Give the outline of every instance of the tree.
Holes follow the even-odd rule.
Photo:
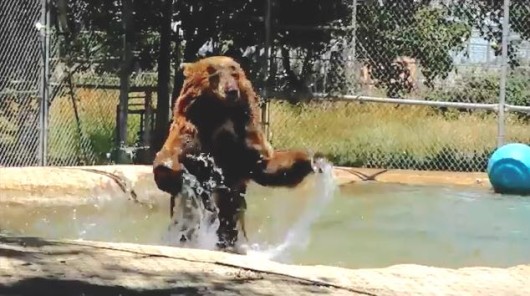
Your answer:
[[[357,8],[356,23],[352,24],[352,7],[349,2],[338,0],[325,1],[317,0],[294,0],[290,1],[274,1],[273,18],[273,44],[278,49],[281,57],[280,64],[283,71],[278,78],[277,85],[280,91],[297,101],[303,97],[310,95],[309,82],[314,74],[316,64],[326,55],[330,55],[332,72],[337,72],[336,79],[338,85],[345,81],[345,51],[351,43],[353,29],[352,25],[356,25],[356,57],[370,66],[374,77],[382,87],[387,88],[389,96],[398,96],[405,86],[394,82],[397,75],[406,71],[399,64],[393,63],[396,58],[402,56],[413,57],[421,63],[423,73],[429,86],[438,78],[445,78],[453,68],[451,52],[461,50],[471,33],[471,25],[466,21],[454,17],[459,7],[453,4],[435,6],[433,1],[414,1],[410,0],[386,1],[381,5],[378,1],[363,1]],[[238,34],[230,35],[238,46],[249,46],[244,40],[257,39],[247,31],[239,29]],[[222,32],[229,32],[238,26],[224,26]],[[264,13],[257,6],[252,11],[257,14]],[[293,51],[297,53],[296,61],[292,56]],[[254,5],[261,1],[253,1]]]
[[[243,57],[241,50],[251,46],[263,44],[264,34],[264,26],[262,21],[265,4],[265,0],[237,0],[212,2],[189,0],[176,1],[174,21],[179,21],[183,36],[181,42],[183,54],[181,60],[176,60],[174,87],[172,97],[176,99],[183,81],[182,73],[178,69],[178,65],[182,62],[195,61],[199,56],[199,49],[209,41],[212,50],[205,55],[225,54],[231,56],[240,62],[245,69],[251,76],[255,74],[253,62]]]
[[[98,73],[117,73],[120,68],[119,60],[122,55],[124,30],[122,23],[122,11],[123,1],[90,0],[57,0],[51,2],[52,25],[55,29],[55,38],[63,39],[58,43],[61,61],[80,71],[85,71],[89,69]],[[131,50],[135,53],[132,62],[137,71],[151,71],[157,67],[160,40],[158,34],[162,20],[163,6],[160,1],[150,2],[131,0],[132,19],[131,23],[133,28],[128,35],[133,46]]]
[[[205,42],[210,42],[212,48],[208,54],[223,54],[231,56],[240,62],[255,83],[255,87],[259,89],[264,87],[264,70],[265,62],[262,49],[265,45],[265,28],[266,0],[238,0],[210,3],[186,0],[178,2],[176,20],[180,20],[185,42],[183,61],[189,61],[197,58],[199,49]],[[348,12],[347,7],[342,0],[293,0],[289,1],[272,1],[272,45],[279,50],[282,57],[283,78],[285,82],[287,93],[307,93],[306,77],[310,75],[311,65],[329,46],[330,41],[333,37],[333,30],[324,29],[320,27],[333,26],[341,26],[340,21]],[[304,55],[301,69],[297,72],[292,66],[292,62],[288,52],[293,50],[297,50]],[[176,74],[174,84],[173,98],[177,95],[182,83],[182,75]]]
[[[467,21],[469,25],[478,30],[481,36],[491,42],[495,55],[500,56],[502,52],[503,19],[504,11],[504,0],[459,0],[458,4],[462,9],[459,16],[463,19]],[[520,39],[510,40],[508,47],[509,64],[513,67],[520,65],[516,54],[522,40],[530,40],[530,2],[526,0],[510,0],[509,10],[510,16],[509,20],[511,32],[519,35]]]
[[[283,96],[294,102],[310,97],[311,93],[308,84],[309,79],[313,76],[313,66],[324,54],[337,46],[341,46],[341,39],[351,37],[351,28],[350,24],[351,8],[344,0],[303,0],[299,1],[279,1],[274,10],[274,36],[275,44],[280,50],[282,71],[279,83],[284,89],[276,89],[282,92]],[[298,71],[296,71],[290,55],[294,49],[300,58],[298,62]],[[343,63],[338,56],[336,51],[331,54],[331,60]],[[337,84],[345,80],[338,77]]]
[[[421,65],[421,70],[428,86],[432,86],[433,81],[437,78],[445,78],[453,68],[453,62],[451,52],[462,50],[465,42],[471,35],[471,26],[466,22],[454,17],[455,12],[459,8],[451,4],[435,6],[429,1],[388,1],[381,6],[375,2],[371,2],[358,8],[357,50],[359,59],[366,62],[371,67],[373,75],[380,84],[387,88],[388,95],[392,97],[397,96],[403,90],[401,85],[396,85],[392,83],[398,73],[405,71],[400,65],[392,62],[398,57],[405,56],[415,58]]]
[[[162,12],[162,20],[159,25],[160,46],[158,64],[158,80],[157,103],[155,130],[155,136],[152,142],[151,149],[153,151],[158,151],[162,146],[167,133],[167,124],[169,120],[168,116],[170,105],[170,94],[169,89],[170,85],[171,59],[171,24],[173,13],[173,0],[163,0],[164,4]]]

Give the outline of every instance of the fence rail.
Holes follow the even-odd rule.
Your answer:
[[[277,148],[303,147],[323,152],[338,165],[436,170],[483,171],[490,153],[499,145],[515,141],[530,144],[530,2],[523,0],[485,1],[385,1],[331,0],[323,4],[319,1],[248,1],[236,8],[227,1],[208,5],[186,1],[167,1],[174,6],[154,5],[147,7],[136,1],[106,2],[92,6],[88,0],[23,0],[0,2],[0,51],[0,166],[100,164],[115,161],[120,150],[137,157],[129,161],[149,162],[160,127],[156,118],[170,114],[168,98],[158,92],[167,86],[176,95],[180,83],[178,63],[195,59],[200,55],[221,54],[232,55],[242,63],[264,100],[262,117],[270,139]],[[169,14],[169,41],[163,39],[159,16]],[[199,25],[189,21],[193,18],[206,20]],[[219,15],[207,22],[204,15]],[[126,22],[123,15],[131,16]]]

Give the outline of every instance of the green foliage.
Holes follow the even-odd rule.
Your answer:
[[[446,78],[453,68],[451,52],[461,50],[465,41],[469,38],[472,28],[478,29],[483,37],[494,42],[496,52],[500,53],[502,1],[472,0],[452,1],[448,4],[436,5],[431,0],[417,1],[394,1],[363,1],[357,6],[356,24],[357,58],[368,63],[379,86],[387,90],[388,96],[397,97],[408,90],[403,81],[395,81],[399,73],[407,73],[405,67],[393,61],[400,56],[408,56],[416,59],[421,65],[421,70],[428,87],[437,78]],[[173,2],[173,21],[178,21],[185,43],[178,40],[174,31],[172,38],[184,46],[180,56],[180,46],[173,46],[174,58],[186,61],[197,59],[199,48],[207,41],[212,41],[213,51],[209,54],[228,54],[239,59],[260,89],[265,78],[261,70],[264,62],[259,50],[265,44],[265,29],[263,18],[266,13],[266,0],[199,1],[184,0]],[[278,48],[297,50],[302,57],[298,62],[301,67],[294,67],[294,62],[282,52],[283,78],[288,81],[284,84],[281,79],[276,83],[294,91],[304,91],[313,70],[311,66],[331,47],[350,42],[352,14],[350,2],[341,0],[301,0],[279,1],[272,1],[272,44]],[[56,27],[65,39],[61,52],[68,60],[97,62],[97,71],[118,72],[124,32],[121,17],[123,13],[122,1],[57,0],[54,14]],[[136,65],[141,69],[156,69],[159,47],[159,37],[164,1],[152,2],[131,0],[133,13],[133,28],[126,34],[133,40]],[[527,0],[511,0],[511,28],[524,39],[530,38],[530,5]],[[250,46],[257,46],[257,53],[244,58],[240,52]],[[509,51],[515,64],[515,42]]]
[[[437,101],[441,100],[451,102],[465,102],[485,104],[498,104],[499,100],[500,78],[498,74],[482,74],[464,75],[456,84],[453,88],[445,86],[434,90],[428,94],[426,99]],[[519,106],[530,106],[530,69],[519,68],[512,71],[508,76],[506,84],[506,103]],[[526,113],[522,113],[518,116],[523,119],[530,120],[530,115]],[[462,111],[470,112],[468,110],[462,109]]]
[[[482,172],[486,171],[488,160],[494,149],[490,149],[478,150],[471,153],[463,153],[451,146],[447,146],[440,149],[434,149],[438,147],[432,147],[434,152],[431,156],[421,156],[409,151],[384,152],[376,151],[368,151],[359,146],[357,150],[350,150],[349,153],[330,153],[326,155],[334,164],[342,166],[374,168],[397,169],[426,170],[433,170],[461,172]]]
[[[494,49],[495,55],[500,56],[502,52],[503,21],[504,7],[504,1],[480,0],[461,0],[459,4],[461,8],[458,12],[457,17],[466,22],[470,25],[479,30],[481,36],[492,43],[492,48]],[[512,39],[508,45],[509,64],[513,67],[520,65],[516,54],[522,40],[530,40],[530,2],[527,0],[510,0],[510,16],[509,20],[511,33],[516,33],[522,38],[519,40]]]
[[[120,64],[123,48],[123,42],[125,34],[132,42],[135,55],[133,62],[141,70],[151,70],[155,68],[158,55],[159,40],[157,34],[160,24],[160,18],[162,6],[159,0],[152,3],[144,1],[131,1],[132,19],[130,28],[125,33],[122,18],[124,10],[122,2],[99,0],[92,1],[82,0],[57,0],[52,2],[52,16],[51,23],[57,39],[60,59],[69,66],[74,67],[78,70],[85,70],[89,68],[99,73],[117,73],[120,68]]]
[[[403,84],[397,84],[392,82],[404,68],[398,64],[394,63],[394,59],[400,56],[406,56],[414,58],[421,64],[421,70],[428,86],[432,86],[433,80],[437,78],[446,78],[448,74],[453,68],[453,62],[450,51],[457,51],[463,49],[464,42],[468,39],[471,33],[471,26],[463,22],[450,18],[458,8],[453,6],[431,7],[429,1],[411,3],[402,1],[389,1],[381,7],[375,2],[360,7],[358,18],[359,22],[358,34],[357,39],[363,41],[358,47],[357,51],[361,54],[360,58],[368,62],[373,70],[373,75],[379,82],[380,86],[386,88],[389,96],[393,97],[398,95],[403,90]],[[364,51],[363,47],[369,49]]]

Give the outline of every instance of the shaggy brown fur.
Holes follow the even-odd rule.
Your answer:
[[[219,241],[218,246],[222,249],[233,247],[236,243],[239,230],[237,224],[242,221],[242,216],[246,207],[244,198],[248,182],[252,180],[263,186],[280,186],[293,187],[299,184],[308,175],[316,170],[311,156],[303,151],[274,151],[261,131],[259,120],[258,98],[240,65],[230,58],[223,56],[215,56],[202,59],[194,63],[183,64],[185,80],[180,94],[176,102],[169,134],[161,150],[157,153],[154,163],[154,177],[158,188],[171,194],[173,200],[182,188],[183,165],[191,173],[198,174],[197,164],[189,160],[188,155],[208,154],[212,156],[216,164],[223,172],[226,189],[219,188],[214,194],[220,222],[218,233]]]

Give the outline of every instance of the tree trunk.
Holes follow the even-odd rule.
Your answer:
[[[174,35],[175,49],[173,53],[174,73],[173,87],[171,95],[171,110],[173,110],[176,99],[180,93],[176,92],[181,90],[176,86],[182,84],[182,74],[180,70],[180,66],[182,58],[180,50],[181,46],[181,42],[179,32],[181,27],[178,27]]]
[[[171,29],[172,11],[173,5],[172,0],[164,0],[164,3],[162,13],[162,21],[159,29],[160,37],[160,52],[158,62],[158,80],[157,103],[155,127],[155,135],[151,147],[151,151],[154,153],[159,150],[163,144],[168,131],[168,126],[170,110],[169,81],[170,83],[171,52],[170,48],[171,42]]]
[[[173,89],[172,94],[172,100],[171,104],[174,106],[175,101],[179,95],[184,81],[184,77],[179,65],[182,62],[193,62],[196,58],[197,53],[199,49],[204,43],[196,40],[203,40],[197,36],[186,36],[188,40],[193,40],[187,42],[184,51],[184,55],[181,61],[176,61],[175,68],[176,72],[175,72]]]

